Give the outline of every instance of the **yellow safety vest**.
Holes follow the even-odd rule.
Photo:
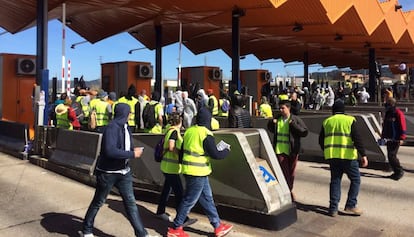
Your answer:
[[[68,112],[67,112],[60,115],[56,114],[57,126],[57,128],[62,128],[66,129],[73,130],[73,127],[68,118]]]
[[[211,95],[210,98],[213,99],[213,106],[212,115],[215,116],[219,114],[218,103],[218,102],[217,98],[213,95]]]
[[[290,100],[289,99],[289,98],[287,94],[280,94],[278,97],[280,101]]]
[[[325,159],[331,159],[335,158],[340,159],[355,160],[358,158],[357,151],[354,146],[353,141],[351,137],[351,129],[352,123],[356,120],[353,116],[341,114],[336,114],[324,120],[323,127],[325,135],[324,142],[324,155]]]
[[[208,176],[212,172],[210,160],[210,157],[206,155],[203,146],[203,142],[205,138],[209,135],[213,136],[212,132],[203,126],[194,125],[187,129],[185,133],[183,139],[183,148],[184,152],[182,164],[182,173],[187,175],[198,176]]]
[[[281,153],[288,155],[290,154],[290,143],[289,126],[289,122],[290,118],[289,117],[288,121],[284,122],[283,117],[280,117],[277,121],[277,139],[276,143],[275,152],[277,154],[283,154]]]
[[[105,126],[109,124],[109,113],[107,108],[109,104],[109,103],[104,101],[100,101],[95,105],[96,115],[96,125],[99,126]]]
[[[227,117],[228,117],[228,111],[226,112],[222,111],[222,110],[221,108],[224,102],[224,101],[223,99],[219,99],[219,105],[218,112],[218,116]],[[230,106],[230,101],[228,100],[227,100],[229,104]]]
[[[273,116],[272,109],[270,105],[266,103],[262,103],[259,108],[260,112],[260,116],[262,117],[269,118],[273,118]]]
[[[181,165],[179,162],[179,155],[178,153],[169,151],[169,140],[171,136],[174,131],[177,131],[177,139],[175,142],[175,146],[179,151],[181,148],[183,139],[180,133],[180,132],[179,128],[175,127],[171,127],[166,133],[163,146],[165,153],[161,162],[160,166],[163,173],[172,174],[177,174],[181,173]]]
[[[129,100],[125,97],[121,97],[118,101],[118,103],[125,103],[129,105],[131,110],[130,112],[131,114],[128,121],[128,125],[134,127],[136,125],[135,122],[135,105],[138,101],[139,100],[134,97],[132,97],[132,100]],[[114,103],[114,107],[116,106]]]
[[[78,121],[82,124],[87,124],[88,122],[89,115],[90,113],[89,104],[86,104],[82,103],[82,101],[85,96],[79,96],[76,98],[76,102],[78,102],[81,106],[82,111],[84,115],[84,119],[80,121]]]

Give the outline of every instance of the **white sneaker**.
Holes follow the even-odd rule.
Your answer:
[[[159,237],[161,236],[155,235],[149,235],[149,234],[144,237]]]
[[[87,234],[85,234],[81,231],[78,232],[80,237],[93,237],[95,236],[91,233]]]

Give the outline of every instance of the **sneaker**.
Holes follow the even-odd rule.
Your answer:
[[[161,237],[157,235],[150,235],[148,234],[144,237]]]
[[[336,217],[338,215],[338,211],[331,211],[331,209],[328,213],[328,215],[332,217]]]
[[[157,217],[162,220],[166,221],[171,222],[173,221],[173,217],[171,216],[169,216],[171,215],[167,213],[163,213],[161,214],[157,214]]]
[[[178,227],[176,228],[168,228],[167,237],[189,237],[189,235],[183,231],[183,227]]]
[[[392,175],[388,176],[389,178],[394,180],[397,181],[403,177],[404,173],[403,171],[399,173],[393,173]]]
[[[87,234],[85,234],[81,231],[78,232],[78,233],[80,237],[93,237],[95,236],[91,233]]]
[[[363,213],[363,211],[356,207],[352,208],[348,207],[347,206],[344,210],[345,213],[349,215],[358,216],[362,215]]]
[[[183,224],[183,227],[186,227],[195,223],[199,220],[195,218],[189,218],[188,216]]]
[[[220,237],[224,236],[230,232],[230,231],[233,227],[234,226],[230,224],[220,223],[219,227],[215,228],[215,235],[216,237]]]

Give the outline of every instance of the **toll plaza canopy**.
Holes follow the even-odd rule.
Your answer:
[[[284,62],[301,61],[307,51],[309,64],[319,63],[325,66],[334,65],[356,69],[368,67],[369,49],[375,49],[376,59],[383,64],[395,65],[401,62],[414,63],[414,11],[404,12],[397,0],[246,0],[212,0],[208,1],[178,0],[48,0],[48,18],[62,20],[62,3],[66,3],[66,20],[69,27],[90,42],[94,43],[113,35],[123,32],[128,32],[149,49],[155,49],[155,26],[162,26],[162,46],[168,45],[179,41],[179,28],[182,23],[184,45],[195,54],[221,49],[229,55],[232,55],[232,17],[236,14],[240,15],[240,55],[253,54],[260,60],[281,58]],[[0,26],[11,33],[16,33],[34,25],[36,18],[36,0],[0,0]]]

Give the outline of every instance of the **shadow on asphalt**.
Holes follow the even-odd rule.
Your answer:
[[[317,205],[307,204],[299,202],[295,202],[296,204],[297,209],[306,212],[314,212],[319,214],[326,215],[328,214],[328,208],[326,207],[321,206]]]
[[[57,233],[71,237],[80,237],[78,232],[82,230],[82,221],[84,220],[76,216],[64,213],[49,212],[42,214],[43,219],[40,222],[41,226],[46,229],[50,233]],[[95,228],[94,230],[94,234],[101,237],[114,237],[116,236],[106,234],[100,230]]]
[[[172,223],[168,223],[158,218],[153,212],[142,206],[138,204],[139,213],[145,228],[153,229],[155,231],[161,236],[165,236],[167,232],[168,228],[172,226]],[[126,213],[123,204],[124,203],[120,200],[108,199],[106,202],[111,209],[122,214],[126,219]],[[213,237],[214,234],[189,227],[185,227],[184,230],[190,234],[191,233],[197,234],[199,235]],[[175,218],[175,212],[169,214]]]

